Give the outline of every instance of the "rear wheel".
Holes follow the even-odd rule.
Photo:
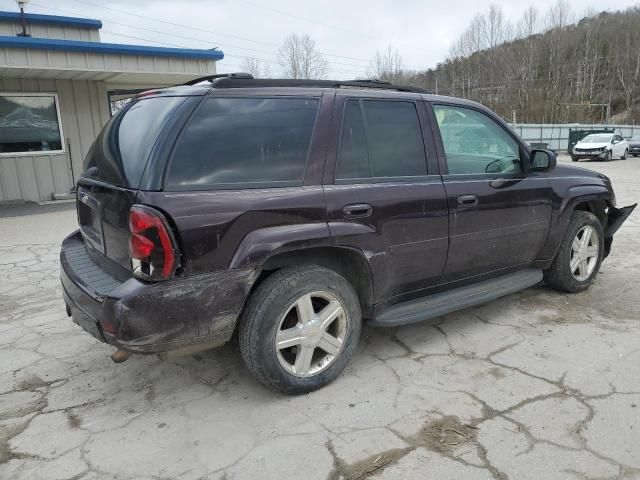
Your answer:
[[[628,153],[628,149],[626,149],[624,153],[621,157],[621,160],[626,160]]]
[[[557,254],[551,266],[545,272],[545,281],[554,288],[571,293],[579,292],[587,288],[594,280],[599,270],[603,255],[604,247],[604,235],[602,226],[598,218],[590,212],[580,211],[575,211],[572,216],[568,227]]]
[[[268,277],[256,290],[249,299],[242,316],[239,328],[239,337],[242,356],[249,369],[261,383],[272,389],[285,393],[304,393],[318,389],[331,382],[341,373],[355,350],[361,332],[361,314],[359,300],[352,286],[341,276],[329,269],[311,265],[280,270]]]

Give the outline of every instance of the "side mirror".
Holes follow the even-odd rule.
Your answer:
[[[531,170],[540,171],[551,170],[555,167],[557,162],[556,155],[553,151],[546,149],[533,149],[530,153],[529,160],[530,158],[530,166]]]

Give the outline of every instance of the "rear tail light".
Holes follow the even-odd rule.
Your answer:
[[[158,211],[150,207],[138,205],[133,205],[130,210],[129,217],[129,248],[133,272],[136,277],[148,280],[166,280],[173,275],[177,266],[178,253],[175,240],[164,216]]]

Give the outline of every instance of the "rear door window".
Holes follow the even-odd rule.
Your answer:
[[[160,134],[168,119],[184,101],[184,97],[158,97],[139,100],[117,114],[105,126],[93,144],[85,160],[83,176],[121,187],[138,188],[142,177],[143,172],[152,150]]]
[[[413,102],[374,100],[364,100],[350,99],[346,103],[344,112],[336,174],[336,179],[407,177],[427,175],[426,155],[416,106]]]
[[[197,110],[177,142],[170,164],[165,184],[165,190],[195,190],[199,189],[302,185],[313,131],[319,104],[318,98],[208,98]]]

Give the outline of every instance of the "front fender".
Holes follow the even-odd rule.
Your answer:
[[[539,261],[551,261],[555,256],[563,238],[573,212],[578,204],[593,202],[604,202],[606,207],[613,207],[615,200],[611,191],[604,185],[577,185],[568,188],[561,198],[562,199],[552,217],[550,230],[544,246],[537,257]]]
[[[568,188],[559,207],[557,215],[557,220],[566,220],[567,223],[576,206],[581,203],[597,200],[606,202],[607,206],[615,206],[615,198],[611,190],[603,185],[577,185]]]
[[[268,227],[253,231],[244,237],[235,252],[228,268],[243,268],[259,266],[263,264],[267,258],[275,254],[290,251],[316,247],[327,247],[331,245],[329,228],[327,223],[308,223],[302,224]]]

